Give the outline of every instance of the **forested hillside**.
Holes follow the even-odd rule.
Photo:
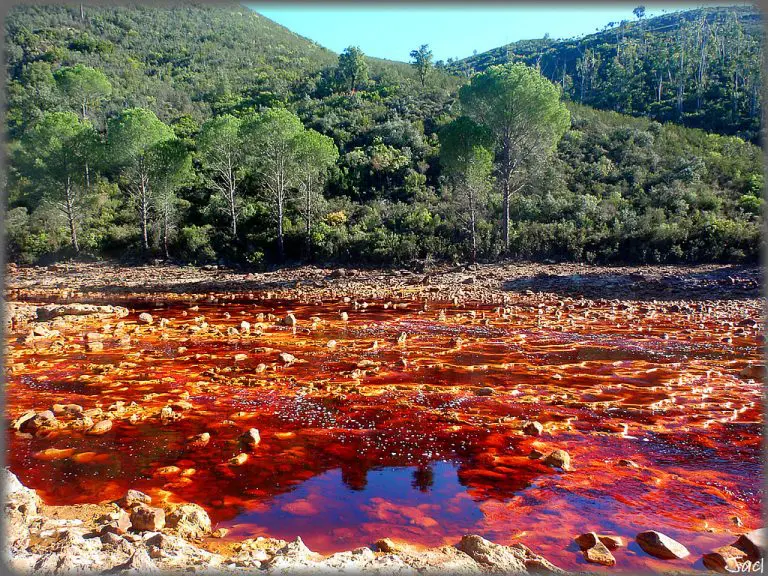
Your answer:
[[[735,118],[719,107],[730,85],[708,72],[697,122],[706,131],[596,110],[573,101],[574,87],[566,81],[570,125],[527,167],[519,186],[510,192],[509,249],[501,231],[503,197],[498,184],[503,150],[487,142],[489,170],[474,196],[470,229],[465,190],[449,177],[444,141],[453,120],[472,113],[458,95],[468,76],[433,65],[428,47],[414,47],[413,64],[371,59],[352,46],[339,56],[240,6],[186,5],[168,7],[17,6],[7,18],[9,172],[7,226],[9,257],[22,262],[44,261],[76,254],[139,259],[162,257],[188,262],[259,266],[289,260],[403,265],[431,259],[453,260],[511,258],[660,262],[733,261],[756,259],[760,246],[763,172],[761,150],[740,138],[707,132],[753,133],[758,125],[745,114],[750,104],[739,91]],[[598,102],[618,95],[612,84],[595,81],[585,89],[584,102],[637,114],[641,109]],[[622,56],[633,41],[630,31],[645,25],[623,26]],[[690,93],[684,92],[684,122],[691,122]],[[541,59],[541,70],[550,76],[549,60]],[[751,54],[751,35],[741,45]],[[740,91],[749,85],[739,71]],[[280,163],[269,151],[282,151]],[[658,37],[648,29],[649,45]]]
[[[494,64],[521,62],[538,67],[546,77],[562,86],[566,97],[573,101],[627,114],[648,116],[659,121],[671,121],[724,134],[735,134],[757,142],[760,127],[763,24],[756,8],[745,6],[709,7],[645,18],[643,6],[635,9],[635,20],[608,23],[601,32],[576,39],[558,40],[548,38],[520,41],[444,65],[446,69],[459,73],[481,71]]]

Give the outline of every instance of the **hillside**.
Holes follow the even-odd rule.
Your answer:
[[[447,184],[441,161],[440,130],[461,113],[456,93],[467,77],[432,69],[423,86],[410,64],[363,57],[369,74],[350,90],[339,83],[339,56],[240,6],[184,5],[167,7],[85,7],[82,20],[78,6],[17,6],[6,19],[9,150],[7,234],[10,258],[26,263],[70,256],[71,228],[77,228],[82,254],[140,259],[168,252],[176,261],[261,266],[278,261],[276,211],[250,156],[238,170],[237,230],[231,233],[224,202],[202,160],[200,143],[205,122],[229,114],[237,121],[271,108],[283,107],[298,116],[298,123],[330,138],[338,158],[326,173],[313,209],[314,229],[308,235],[296,185],[289,190],[281,221],[287,259],[405,265],[426,260],[465,260],[469,257],[467,224],[461,199]],[[570,99],[571,126],[550,158],[513,199],[511,251],[503,254],[500,239],[500,194],[490,190],[477,211],[477,258],[488,261],[505,257],[603,262],[688,262],[756,260],[760,246],[763,169],[760,148],[737,137],[715,134],[717,123],[700,130],[592,108]],[[141,215],[124,171],[113,151],[107,127],[131,107],[168,125],[157,129],[176,136],[190,156],[190,175],[168,197],[150,197]],[[64,128],[67,121],[86,123],[92,160],[75,185],[82,194],[78,217],[72,225],[49,197],[56,192],[39,163],[40,125]],[[83,105],[83,94],[67,93],[64,74],[80,63],[105,74],[97,95]],[[614,95],[606,82],[584,91],[595,106]],[[146,226],[150,254],[143,248],[140,230]],[[549,60],[541,59],[542,72],[550,69]]]
[[[711,7],[607,24],[601,32],[574,39],[557,40],[548,38],[520,41],[447,64],[445,68],[457,74],[481,71],[494,64],[521,62],[538,67],[546,77],[562,86],[567,97],[576,102],[632,115],[645,115],[660,121],[671,121],[724,134],[734,134],[756,141],[760,130],[762,39],[763,29],[760,13],[753,7],[735,6],[731,7]]]

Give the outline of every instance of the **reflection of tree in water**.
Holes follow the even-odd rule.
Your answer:
[[[412,487],[419,490],[420,492],[425,493],[434,485],[434,473],[431,465],[423,465],[416,468],[413,473]]]
[[[356,491],[364,490],[367,485],[367,468],[363,466],[351,466],[347,465],[341,467],[341,474],[342,482],[350,489]]]

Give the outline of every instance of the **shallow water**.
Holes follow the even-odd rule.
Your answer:
[[[34,349],[9,336],[10,362],[19,364],[8,376],[9,416],[68,402],[106,409],[116,401],[136,402],[143,415],[134,423],[118,415],[109,434],[95,437],[64,429],[39,438],[11,433],[9,463],[22,482],[38,490],[48,503],[96,502],[120,497],[129,486],[149,493],[157,501],[190,501],[204,506],[217,526],[230,528],[229,539],[266,535],[293,540],[299,534],[310,548],[325,553],[365,546],[384,536],[430,546],[456,542],[465,533],[477,533],[501,543],[522,542],[564,568],[600,569],[585,563],[572,538],[589,529],[631,538],[640,530],[657,529],[683,542],[693,554],[676,562],[653,560],[633,544],[616,552],[617,571],[641,568],[701,567],[700,554],[735,540],[734,534],[759,527],[762,491],[760,383],[738,375],[749,360],[760,360],[760,328],[736,331],[732,324],[757,315],[760,307],[693,304],[675,312],[639,304],[628,309],[606,302],[590,305],[574,301],[515,302],[502,312],[491,306],[469,306],[403,301],[404,310],[373,301],[364,309],[338,299],[312,303],[262,299],[257,296],[188,302],[125,300],[133,308],[122,329],[103,329],[104,321],[62,329],[63,343],[48,349]],[[300,322],[295,330],[264,318],[261,336],[226,335],[226,329],[268,313],[281,319],[290,309]],[[528,457],[533,448],[545,453],[559,447],[571,454],[574,471],[559,471]],[[262,441],[242,467],[226,463],[243,449],[236,438],[251,426],[259,429]],[[152,411],[185,396],[193,406],[179,420],[164,424]],[[83,335],[96,330],[106,332],[103,352],[85,352]],[[536,439],[520,433],[521,424],[530,419],[543,423],[546,432]],[[202,449],[190,448],[188,437],[209,431],[212,441]],[[137,315],[147,310],[156,318],[153,327],[136,326]],[[278,352],[291,352],[299,362],[284,366]],[[210,329],[189,332],[202,315]],[[634,460],[639,470],[618,465],[621,458]],[[495,389],[491,396],[477,395],[481,386]],[[739,529],[730,520],[736,514],[745,524]],[[68,450],[52,459],[48,448]],[[171,320],[163,330],[157,326],[160,317]],[[175,465],[181,473],[157,471]]]

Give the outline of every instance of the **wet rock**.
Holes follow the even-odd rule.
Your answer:
[[[543,425],[537,421],[531,421],[526,423],[523,427],[523,431],[526,435],[533,436],[540,436],[543,431]]]
[[[189,438],[187,445],[188,448],[193,449],[200,449],[205,447],[209,444],[211,437],[210,433],[204,432],[193,436]]]
[[[166,522],[165,513],[161,508],[155,508],[140,504],[132,509],[130,519],[134,529],[138,531],[158,531],[164,528]]]
[[[282,323],[284,326],[293,327],[297,325],[297,320],[295,316],[291,313],[289,313],[283,318]]]
[[[296,357],[289,353],[283,352],[281,352],[278,357],[281,362],[288,365],[293,363],[296,361]]]
[[[482,387],[476,390],[476,395],[479,396],[490,396],[494,394],[494,389],[490,387]]]
[[[608,535],[600,535],[594,532],[589,532],[580,535],[574,539],[582,550],[585,550],[594,546],[599,542],[606,546],[610,551],[624,546],[624,542],[622,538],[618,536]]]
[[[112,421],[108,419],[95,423],[91,428],[86,431],[86,434],[91,435],[101,435],[105,434],[111,430],[113,426]]]
[[[532,460],[541,459],[544,455],[544,453],[536,449],[532,449],[528,456],[529,459],[534,459]]]
[[[735,547],[746,552],[751,561],[759,560],[765,557],[766,542],[768,539],[768,529],[761,528],[740,536],[733,545]]]
[[[229,460],[228,463],[232,466],[240,466],[246,463],[248,459],[248,454],[240,453]]]
[[[341,321],[345,322],[349,320],[349,316],[347,312],[346,311],[342,311],[339,316],[340,316]]]
[[[763,379],[766,374],[766,366],[763,364],[754,363],[750,363],[744,368],[740,372],[740,376],[750,379]]]
[[[641,467],[635,462],[631,460],[627,459],[619,459],[617,463],[619,466],[637,469]]]
[[[151,314],[144,312],[145,313],[141,313],[138,317],[138,322],[142,324],[148,325],[152,324],[154,320]]]
[[[488,568],[505,572],[526,572],[526,566],[519,554],[515,554],[509,547],[499,545],[489,541],[477,535],[464,535],[456,547],[460,550],[468,555],[474,560]]]
[[[652,556],[663,559],[678,559],[687,557],[690,553],[684,545],[665,535],[656,531],[650,530],[637,534],[635,539],[639,546],[647,553]]]
[[[605,566],[614,566],[616,562],[615,558],[603,543],[598,541],[597,543],[583,551],[584,557],[588,562]]]
[[[717,548],[711,552],[703,555],[702,560],[705,567],[711,570],[723,573],[732,572],[740,572],[739,567],[745,563],[750,561],[748,554],[743,550],[731,545]]]
[[[167,527],[175,528],[180,537],[193,539],[200,538],[211,533],[211,521],[206,511],[198,505],[190,503],[184,504],[174,509],[167,517]]]
[[[571,470],[570,455],[565,451],[561,449],[556,449],[548,454],[542,461],[546,465],[555,468],[559,468],[565,471]]]
[[[120,506],[124,508],[129,508],[141,504],[151,504],[152,500],[150,496],[137,490],[129,489],[123,497],[116,502]]]
[[[243,444],[250,450],[254,450],[261,440],[260,435],[258,429],[252,428],[241,435],[240,439]]]
[[[15,430],[19,430],[29,421],[34,418],[37,414],[35,410],[31,410],[24,413],[12,422],[11,427]]]

